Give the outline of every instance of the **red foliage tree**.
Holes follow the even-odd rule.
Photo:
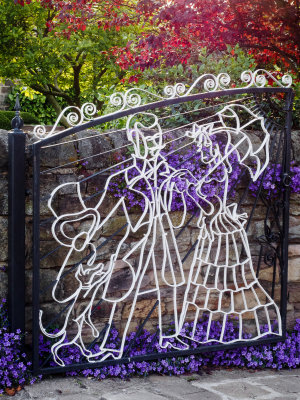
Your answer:
[[[224,50],[227,44],[234,46],[238,44],[253,54],[258,62],[267,63],[281,63],[293,70],[297,70],[300,48],[300,36],[299,23],[300,19],[299,0],[162,0],[40,0],[41,5],[49,9],[49,16],[53,15],[51,9],[55,14],[55,18],[49,17],[46,29],[54,29],[59,25],[64,27],[63,34],[70,35],[72,31],[85,30],[86,24],[97,23],[99,27],[106,29],[114,28],[118,30],[122,26],[126,26],[143,22],[145,26],[144,33],[138,32],[139,37],[137,41],[131,42],[125,47],[112,49],[113,54],[117,57],[117,61],[122,68],[127,69],[130,65],[140,69],[157,66],[162,63],[169,65],[180,63],[192,62],[196,58],[200,48],[206,47],[210,50]],[[23,5],[24,0],[15,0]],[[28,4],[32,0],[26,0]]]
[[[139,3],[139,10],[144,10],[153,26],[153,32],[145,34],[138,44],[134,44],[122,50],[119,55],[119,62],[124,68],[133,61],[143,69],[151,65],[156,65],[164,61],[167,65],[179,62],[185,63],[196,58],[201,47],[206,47],[210,50],[224,50],[227,44],[234,46],[238,44],[254,55],[259,64],[280,63],[295,71],[298,67],[300,47],[300,34],[299,25],[300,19],[299,0],[178,0],[157,2],[157,1],[144,0]]]

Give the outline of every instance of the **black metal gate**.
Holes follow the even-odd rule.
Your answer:
[[[28,162],[33,178],[32,230],[33,234],[32,273],[32,299],[22,299],[11,307],[11,319],[16,321],[25,302],[32,305],[32,356],[34,373],[52,373],[129,362],[173,357],[279,341],[285,338],[286,325],[291,116],[293,95],[290,78],[286,76],[279,81],[266,71],[246,72],[241,75],[245,87],[224,89],[231,81],[226,74],[201,76],[189,89],[182,84],[166,87],[164,96],[136,89],[110,96],[111,112],[103,116],[97,116],[95,107],[91,104],[71,108],[67,117],[71,127],[57,132],[57,123],[49,133],[42,125],[34,128],[36,139],[30,146],[32,157]],[[16,300],[13,290],[23,287],[13,277],[24,273],[23,238],[19,236],[24,218],[22,206],[14,204],[19,189],[14,183],[10,191],[11,216],[10,256],[22,258],[11,266],[11,298]],[[16,180],[16,167],[24,162],[15,155],[11,178]],[[273,81],[273,87],[267,87],[265,76]],[[20,138],[17,126],[13,137]],[[22,317],[15,325],[22,325]],[[101,130],[86,130],[95,127]],[[19,217],[14,219],[18,209]]]

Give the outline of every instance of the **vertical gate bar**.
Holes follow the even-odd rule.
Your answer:
[[[23,122],[20,116],[20,105],[18,95],[17,96],[15,107],[16,114],[12,121],[13,132],[9,133],[8,142],[9,168],[8,213],[9,217],[8,228],[8,314],[11,330],[15,331],[19,328],[24,334],[25,330],[25,134],[22,129]]]
[[[286,111],[285,128],[284,151],[283,176],[284,193],[283,202],[283,227],[282,250],[282,260],[281,267],[282,265],[281,278],[281,307],[282,327],[282,331],[284,338],[286,335],[287,292],[288,274],[288,255],[289,233],[289,214],[290,186],[290,173],[291,151],[291,137],[292,115],[292,109],[294,93],[292,89],[286,94],[284,111]]]
[[[40,368],[39,363],[39,303],[40,281],[40,148],[33,144],[33,254],[32,277],[33,280],[32,285],[32,341],[33,353],[32,362],[34,375],[38,374]]]

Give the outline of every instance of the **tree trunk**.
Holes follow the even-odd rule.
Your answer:
[[[53,107],[55,110],[57,114],[58,117],[62,111],[62,109],[61,107],[53,95],[51,95],[47,94],[46,97],[49,102]],[[70,126],[67,121],[66,117],[64,116],[62,116],[59,122],[66,128]]]

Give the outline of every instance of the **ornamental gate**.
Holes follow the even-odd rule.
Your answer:
[[[13,327],[24,325],[23,314],[25,305],[32,308],[32,317],[27,314],[28,345],[32,351],[34,373],[51,373],[148,360],[184,356],[199,353],[279,341],[285,337],[286,325],[291,114],[293,94],[289,75],[280,80],[264,69],[253,72],[245,71],[241,76],[241,85],[232,88],[228,74],[200,76],[189,88],[181,83],[166,87],[163,95],[136,88],[111,95],[107,115],[98,116],[95,105],[87,103],[80,108],[67,106],[50,132],[43,126],[36,126],[29,144],[28,170],[32,175],[33,206],[28,205],[27,231],[33,233],[33,251],[26,257],[32,261],[32,270],[28,269],[29,285],[32,277],[32,297],[24,294],[24,235],[22,229],[24,217],[24,184],[20,170],[24,162],[24,135],[20,129],[19,107],[13,121],[14,131],[11,135],[10,198],[10,315]],[[63,115],[71,126],[63,130],[57,128]]]

